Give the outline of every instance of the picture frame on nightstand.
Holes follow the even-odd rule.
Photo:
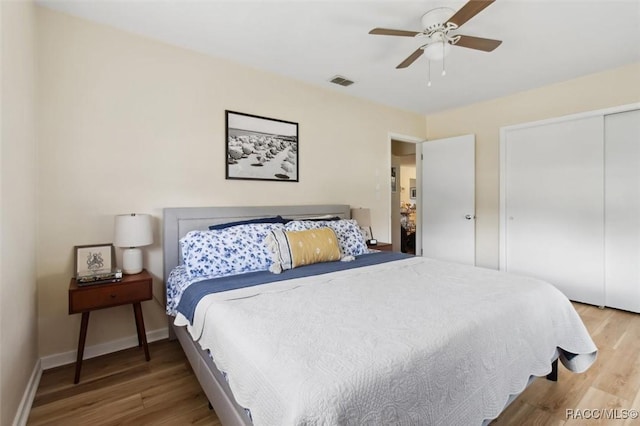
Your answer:
[[[84,245],[78,245],[74,246],[74,275],[79,285],[84,285],[97,283],[118,281],[122,278],[122,274],[116,268],[115,246],[110,243],[102,243],[104,244]]]
[[[365,241],[369,244],[369,241],[373,239],[371,229],[370,227],[360,227],[360,230],[363,237]]]

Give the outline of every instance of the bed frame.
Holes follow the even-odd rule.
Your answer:
[[[182,263],[178,241],[191,230],[206,230],[210,225],[263,217],[280,215],[286,218],[302,219],[317,216],[329,215],[350,219],[350,205],[303,205],[298,206],[229,207],[173,208],[164,208],[163,213],[163,238],[164,278],[165,284],[172,269]],[[226,381],[206,351],[202,350],[198,344],[192,340],[185,328],[173,326],[173,317],[169,317],[169,334],[171,339],[178,339],[201,386],[222,424],[226,426],[252,426],[251,421],[243,408],[237,404]]]
[[[172,269],[182,263],[180,255],[179,240],[191,230],[207,230],[209,225],[263,217],[280,215],[286,218],[302,219],[310,217],[327,215],[350,218],[350,205],[302,205],[297,206],[233,207],[169,208],[163,209],[163,237],[164,279],[165,283]],[[224,377],[206,351],[202,350],[198,344],[192,340],[185,327],[177,327],[173,325],[173,318],[169,316],[169,335],[171,339],[178,339],[203,390],[221,422],[225,426],[251,426],[252,423],[244,408],[237,404]],[[552,372],[547,376],[548,380],[557,381],[557,362],[558,354],[556,353],[552,366]],[[505,406],[506,407],[519,395],[512,395]],[[529,380],[527,387],[536,379],[532,376]],[[491,420],[486,420],[484,424],[489,424]]]

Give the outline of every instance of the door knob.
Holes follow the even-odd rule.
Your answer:
[[[476,216],[469,215],[465,215],[465,219],[468,220],[474,219],[475,217]]]

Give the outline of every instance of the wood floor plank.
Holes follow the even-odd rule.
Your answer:
[[[626,312],[613,309],[605,309],[611,312],[604,321],[603,326],[599,328],[596,332],[591,335],[598,348],[614,348],[616,345],[627,331],[633,319],[633,317]]]
[[[43,373],[27,425],[89,425],[93,426],[138,425],[183,425],[222,426],[215,413],[208,408],[208,402],[191,370],[178,342],[165,340],[150,344],[151,360],[147,363],[140,348],[134,348],[84,361],[81,382],[77,385],[73,384],[74,364],[48,370]],[[599,348],[598,360],[583,374],[574,374],[560,366],[558,383],[539,378],[528,388],[493,422],[492,426],[515,425],[552,425],[562,426],[607,424],[592,420],[587,423],[567,418],[567,409],[640,409],[640,315],[626,312],[573,303]],[[640,424],[638,419],[611,423],[630,426]]]
[[[630,414],[629,418],[624,420],[624,426],[636,425],[640,423],[640,418],[639,420],[640,412],[640,392],[638,392],[636,396],[634,401],[631,403],[630,410],[635,410]]]
[[[174,392],[167,394],[164,400],[149,405],[145,403],[145,397],[142,396],[143,404],[144,408],[123,420],[118,420],[111,422],[106,422],[102,424],[104,426],[127,425],[146,425],[169,424],[181,425],[186,424],[193,424],[197,423],[215,426],[220,426],[219,420],[215,416],[213,411],[208,409],[208,402],[196,381],[191,377],[186,377],[182,385],[178,385],[178,389]],[[167,405],[167,401],[170,401],[170,409]]]
[[[71,401],[72,409],[69,409],[65,406],[53,406],[46,410],[36,411],[33,416],[30,416],[28,424],[39,425],[48,425],[52,424],[65,425],[97,425],[102,424],[108,421],[118,420],[144,408],[139,394],[132,394],[104,401],[91,398],[91,402],[85,401],[81,402],[75,401]]]
[[[198,382],[194,380],[190,373],[189,375],[184,375],[170,382],[150,387],[141,394],[145,408],[153,407],[155,405],[165,405],[167,400],[185,400],[195,398],[203,392]]]
[[[594,381],[593,386],[598,389],[626,400],[633,401],[640,388],[640,355],[637,351],[619,350],[614,350],[613,355],[610,359],[606,370],[602,371]]]
[[[72,379],[70,383],[66,373],[63,380],[57,387],[51,387],[43,391],[43,393],[37,395],[33,403],[33,407],[38,407],[42,405],[50,404],[56,401],[71,398],[79,394],[85,394],[94,390],[107,388],[115,384],[120,384],[125,383],[140,377],[146,377],[151,372],[143,366],[131,371],[123,371],[115,373],[111,375],[89,380],[81,381],[78,385],[73,385]]]
[[[637,326],[638,316],[640,315],[636,314],[627,312],[625,313],[632,319],[627,329],[616,343],[614,346],[614,349],[618,350],[627,350],[633,352],[640,353],[640,327]]]
[[[491,423],[492,426],[510,426],[514,425],[531,426],[563,426],[565,421],[554,417],[554,416],[547,412],[520,400],[515,400],[498,419]]]
[[[73,418],[77,419],[79,424],[90,425],[102,424],[108,421],[121,421],[131,416],[132,414],[143,410],[142,400],[139,394],[134,394],[102,405],[99,410],[92,410],[84,413],[78,417]]]

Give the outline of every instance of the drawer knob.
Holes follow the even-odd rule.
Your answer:
[[[113,299],[116,298],[116,294],[112,294],[109,296]]]

